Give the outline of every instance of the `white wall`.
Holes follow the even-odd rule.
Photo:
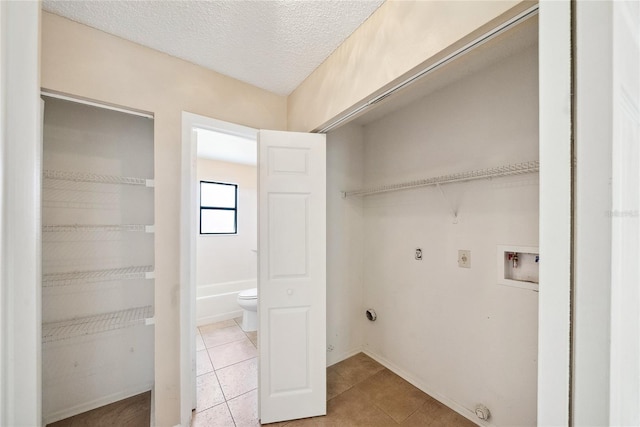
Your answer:
[[[491,408],[493,425],[536,425],[537,329],[538,294],[532,291],[496,285],[496,246],[504,244],[538,246],[538,176],[532,175],[445,185],[444,190],[450,203],[459,209],[459,222],[454,225],[448,205],[435,187],[369,196],[364,199],[364,303],[377,311],[378,319],[375,323],[365,322],[364,350],[432,395],[471,417],[475,404],[482,403]],[[533,46],[454,83],[407,107],[364,127],[364,180],[369,186],[538,159],[538,112],[537,47]],[[461,249],[471,250],[471,269],[457,267],[457,251]],[[423,248],[423,261],[414,261],[414,248]]]
[[[331,365],[361,350],[363,341],[362,328],[365,320],[363,301],[363,221],[362,200],[358,198],[343,199],[340,192],[362,187],[363,181],[363,132],[361,126],[350,124],[327,134],[327,344],[330,350],[327,355],[327,364]]]
[[[238,226],[236,235],[197,235],[197,286],[248,280],[255,280],[257,276],[257,255],[253,250],[257,249],[257,168],[253,166],[231,163],[199,158],[197,162],[197,183],[199,192],[199,181],[214,181],[238,184]]]

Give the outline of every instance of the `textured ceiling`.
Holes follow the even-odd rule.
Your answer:
[[[288,95],[331,53],[382,4],[384,0],[274,0],[260,1],[238,0],[181,1],[95,0],[43,0],[43,9],[126,39],[183,59],[281,95]]]

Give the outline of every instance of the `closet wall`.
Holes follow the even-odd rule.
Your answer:
[[[43,417],[46,424],[152,389],[154,374],[154,331],[153,324],[154,280],[154,260],[153,121],[147,118],[45,97],[43,157],[43,222],[42,268],[43,278],[42,301],[43,336]]]
[[[376,309],[378,320],[364,324],[364,347],[366,351],[424,390],[453,408],[472,417],[475,404],[482,403],[491,409],[491,425],[536,425],[537,325],[538,292],[497,285],[497,245],[538,245],[538,174],[519,176],[443,185],[444,197],[435,186],[363,197],[364,305]],[[529,161],[538,160],[538,106],[537,47],[534,43],[397,111],[364,126],[364,183],[372,186]],[[458,250],[471,250],[471,268],[458,268]],[[415,248],[423,249],[423,261],[414,260]],[[452,210],[460,213],[456,224],[453,219]]]
[[[328,307],[327,319],[328,360],[331,365],[359,347],[415,385],[473,420],[475,404],[485,404],[492,412],[489,426],[536,425],[537,331],[538,292],[498,284],[497,245],[538,246],[538,177],[537,173],[442,185],[443,195],[436,186],[371,195],[342,198],[339,192],[538,160],[538,106],[537,19],[533,19],[430,76],[384,105],[327,135]],[[471,250],[471,268],[459,268],[457,262],[459,250]],[[379,316],[375,323],[365,320],[364,309],[373,307]],[[415,248],[423,249],[423,261],[414,260]]]
[[[362,127],[355,124],[349,124],[327,134],[326,152],[327,176],[326,198],[327,204],[327,300],[327,364],[331,365],[361,351],[363,342],[363,245],[363,201],[359,198],[342,199],[341,192],[345,189],[361,188],[363,184],[364,165],[363,150],[364,145]]]

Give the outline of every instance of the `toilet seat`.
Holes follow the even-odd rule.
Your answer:
[[[257,299],[257,288],[253,288],[240,292],[238,295],[238,299],[249,300],[253,299]]]

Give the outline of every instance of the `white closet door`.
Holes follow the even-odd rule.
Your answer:
[[[326,414],[326,162],[325,135],[269,131],[259,131],[259,294],[259,404],[261,423],[267,423]]]

